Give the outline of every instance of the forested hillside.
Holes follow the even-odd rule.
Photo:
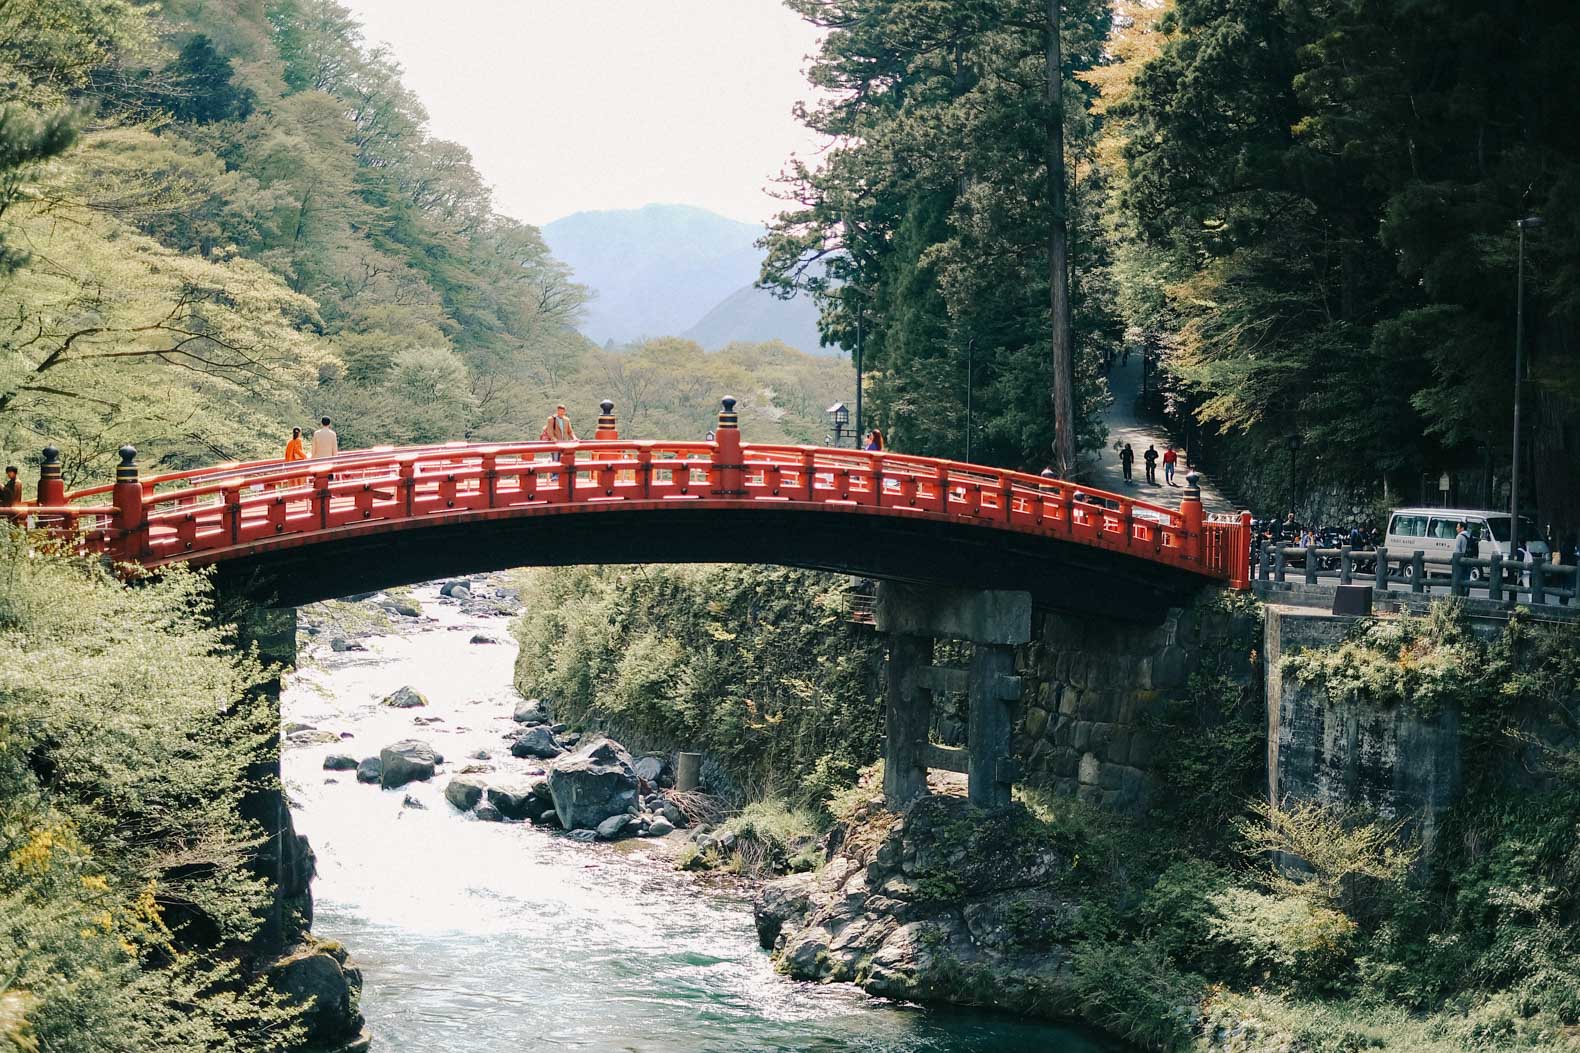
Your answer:
[[[1580,525],[1580,386],[1575,368],[1580,254],[1580,118],[1573,74],[1580,19],[1566,0],[1518,4],[1457,0],[1328,0],[1288,5],[1252,0],[1067,0],[1062,5],[1064,131],[1076,374],[1084,379],[1085,447],[1101,442],[1090,413],[1101,398],[1096,363],[1122,339],[1161,364],[1169,413],[1208,461],[1260,507],[1335,489],[1418,497],[1422,479],[1450,470],[1457,498],[1506,503],[1512,427],[1518,217],[1539,214],[1546,224],[1528,234],[1526,456],[1543,523]],[[976,448],[993,461],[1038,467],[1048,453],[1048,93],[1043,89],[1048,4],[939,4],[911,0],[789,0],[790,6],[829,31],[811,74],[828,96],[805,120],[834,139],[821,168],[792,166],[785,191],[794,204],[773,226],[762,280],[771,287],[809,289],[822,298],[824,331],[848,349],[862,321],[876,413],[897,445],[916,452],[951,453],[961,445],[968,354],[975,367]],[[834,283],[805,267],[827,259]],[[1292,481],[1289,439],[1302,440]]]

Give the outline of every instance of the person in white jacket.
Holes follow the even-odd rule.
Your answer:
[[[331,419],[326,416],[321,418],[321,426],[312,433],[311,440],[311,458],[316,459],[336,456],[338,452],[338,435],[331,427]]]

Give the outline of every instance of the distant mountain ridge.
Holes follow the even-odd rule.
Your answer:
[[[576,279],[597,293],[580,328],[592,341],[622,343],[649,337],[682,335],[712,351],[730,342],[778,340],[805,352],[818,353],[817,312],[809,300],[779,301],[766,291],[754,289],[762,254],[754,245],[763,229],[692,206],[657,204],[638,209],[579,212],[541,227],[542,234],[554,255],[572,268]]]

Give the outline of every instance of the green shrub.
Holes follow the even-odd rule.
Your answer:
[[[234,654],[223,631],[208,623],[213,603],[204,577],[176,569],[131,588],[111,578],[97,562],[40,552],[18,533],[0,527],[0,750],[0,1046],[34,1040],[49,1053],[274,1050],[298,1037],[293,1018],[261,984],[249,981],[214,948],[242,946],[255,931],[270,889],[248,866],[260,832],[240,817],[242,798],[253,788],[248,767],[273,743],[277,725],[270,707],[248,697],[263,675],[256,662]]]
[[[1090,940],[1076,948],[1073,961],[1074,993],[1080,1015],[1112,1034],[1149,1049],[1170,1050],[1181,1046],[1192,1037],[1195,1009],[1203,993],[1200,979],[1177,969],[1162,948],[1146,941],[1124,944]]]
[[[1213,916],[1208,924],[1212,937],[1234,949],[1246,974],[1254,980],[1272,982],[1277,986],[1311,992],[1331,990],[1349,973],[1357,941],[1358,925],[1341,912],[1296,895],[1273,895],[1235,886],[1211,897]]]

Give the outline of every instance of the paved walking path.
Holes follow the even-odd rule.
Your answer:
[[[1107,446],[1088,467],[1085,476],[1092,484],[1117,493],[1132,492],[1137,498],[1165,505],[1175,505],[1183,494],[1185,470],[1182,451],[1173,486],[1165,484],[1161,458],[1169,439],[1160,424],[1136,416],[1136,404],[1140,393],[1142,360],[1140,354],[1131,354],[1128,365],[1115,364],[1108,378],[1113,397],[1104,417],[1108,430]],[[1203,473],[1200,478],[1204,508],[1209,512],[1235,512],[1238,508],[1217,490]],[[1135,452],[1134,479],[1128,483],[1124,480],[1117,448],[1129,442]],[[1143,456],[1148,444],[1155,445],[1159,455],[1156,473],[1158,484],[1147,484]]]

